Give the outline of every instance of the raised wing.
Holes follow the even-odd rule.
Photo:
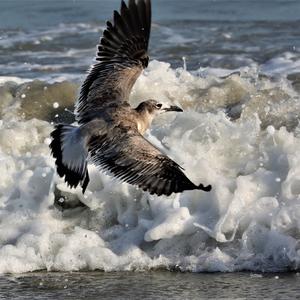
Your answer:
[[[145,191],[149,191],[152,194],[163,195],[168,195],[186,190],[201,189],[199,190],[210,191],[212,186],[204,187],[201,183],[198,187],[188,179],[182,171],[182,169],[178,164],[162,153],[135,130],[130,131],[126,128],[120,126],[112,129],[107,133],[103,135],[93,136],[90,140],[88,144],[89,151],[92,162],[103,169],[110,171],[114,176],[126,182],[137,186]]]
[[[87,77],[82,86],[79,98],[76,105],[76,115],[79,123],[84,123],[94,118],[98,111],[104,109],[109,106],[116,106],[128,101],[129,95],[136,80],[144,68],[147,67],[149,59],[147,53],[151,23],[151,5],[150,0],[129,0],[128,7],[122,0],[120,12],[114,11],[113,24],[107,21],[107,28],[104,32],[99,45],[96,60],[98,61],[91,68]]]

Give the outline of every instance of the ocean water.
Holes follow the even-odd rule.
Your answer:
[[[153,0],[153,21],[150,48],[151,62],[134,87],[131,97],[132,106],[151,97],[164,103],[180,105],[184,109],[184,113],[161,116],[146,135],[148,139],[183,166],[187,175],[196,183],[212,184],[213,190],[209,193],[190,191],[168,197],[151,196],[127,184],[123,184],[100,172],[92,165],[89,169],[91,180],[84,197],[79,188],[71,191],[56,174],[54,162],[49,153],[49,134],[56,122],[74,122],[73,106],[88,67],[92,64],[97,42],[112,11],[120,6],[118,0],[59,1],[13,0],[0,2],[0,274],[24,274],[4,276],[1,286],[30,282],[32,278],[51,278],[50,283],[72,271],[89,273],[71,273],[75,281],[87,277],[85,284],[90,288],[104,276],[109,281],[120,275],[127,285],[141,275],[147,281],[147,276],[166,277],[171,285],[175,276],[184,276],[193,282],[205,278],[198,274],[169,273],[160,271],[202,272],[298,272],[300,267],[300,130],[299,122],[300,104],[300,2],[291,0],[255,1]],[[236,283],[238,278],[248,285],[252,273],[245,275],[227,275],[226,282]],[[287,288],[291,283],[300,286],[296,273],[291,273],[289,279],[280,282]],[[264,281],[270,291],[274,291],[275,275],[269,275],[272,280]],[[210,280],[218,280],[220,275],[209,275]],[[129,276],[125,271],[143,271]],[[45,271],[57,271],[56,275],[47,275]],[[242,293],[236,293],[237,297],[248,297]],[[263,282],[264,275],[254,279]],[[196,297],[191,291],[186,297]],[[292,290],[292,295],[297,295],[297,290]],[[224,299],[232,296],[224,293]]]
[[[1,296],[7,299],[50,299],[54,298],[61,299],[93,299],[97,298],[106,299],[157,299],[161,300],[166,299],[243,299],[297,299],[299,295],[299,285],[300,277],[296,274],[275,274],[237,273],[221,273],[217,274],[203,273],[199,274],[191,273],[184,273],[161,271],[153,272],[111,272],[107,273],[99,272],[74,272],[70,273],[58,272],[49,273],[41,272],[22,274],[12,274],[4,277],[0,277],[1,291]]]

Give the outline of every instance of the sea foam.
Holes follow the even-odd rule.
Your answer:
[[[257,70],[247,68],[239,70],[240,73],[219,77],[216,70],[203,76],[201,71],[189,72],[181,68],[173,70],[168,63],[153,61],[148,69],[138,80],[131,97],[132,104],[151,97],[164,103],[176,104],[184,108],[183,114],[166,114],[155,121],[146,136],[154,144],[185,168],[186,175],[195,183],[212,184],[212,192],[190,191],[168,197],[152,196],[98,171],[94,165],[89,167],[91,181],[83,197],[79,188],[72,190],[56,175],[54,160],[50,157],[49,135],[53,127],[50,122],[57,121],[56,113],[63,113],[57,110],[70,106],[75,88],[69,83],[56,84],[43,83],[47,88],[41,92],[42,83],[16,81],[13,91],[29,91],[24,99],[20,93],[12,93],[11,83],[2,82],[0,93],[4,104],[0,105],[2,120],[0,124],[0,273],[15,272],[16,273],[47,269],[50,271],[103,270],[149,270],[150,269],[162,269],[203,272],[203,271],[282,271],[300,269],[300,136],[298,126],[299,94],[284,77],[280,80],[258,75]],[[58,93],[52,91],[70,89],[62,102]],[[63,209],[63,204],[76,204]],[[83,202],[86,207],[75,205]],[[34,101],[30,111],[30,99]],[[59,103],[59,109],[53,103]]]

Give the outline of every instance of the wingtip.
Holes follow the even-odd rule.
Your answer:
[[[205,186],[202,184],[201,183],[198,187],[198,189],[206,192],[210,192],[212,190],[212,186],[210,185]]]
[[[124,0],[121,1],[121,6],[120,11],[125,10],[123,9],[128,9],[128,8]]]
[[[86,172],[83,182],[81,182],[82,190],[82,194],[84,194],[89,183],[89,181],[90,181],[88,172]]]

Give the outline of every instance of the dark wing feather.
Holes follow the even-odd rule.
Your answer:
[[[94,118],[98,111],[104,109],[109,106],[117,106],[127,101],[133,85],[144,68],[147,67],[149,59],[147,53],[150,33],[151,21],[151,5],[150,0],[130,0],[128,7],[122,0],[120,12],[114,11],[113,24],[107,21],[107,28],[104,32],[99,45],[96,59],[97,61],[91,68],[87,77],[82,86],[79,98],[76,105],[76,115],[79,123],[84,123],[89,121]]]
[[[88,143],[89,151],[92,162],[103,169],[110,171],[114,176],[126,182],[137,186],[145,191],[149,191],[151,194],[164,195],[181,192],[187,190],[199,189],[208,191],[212,188],[209,186],[205,187],[202,185],[196,186],[187,178],[178,164],[162,153],[136,131],[128,131],[128,128],[123,128],[121,126],[112,128],[107,134],[99,136],[93,136]]]

